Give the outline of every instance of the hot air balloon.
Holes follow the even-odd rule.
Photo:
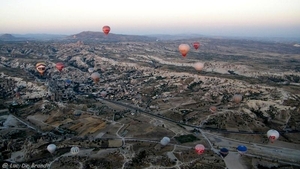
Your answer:
[[[100,74],[97,72],[95,72],[91,74],[91,78],[93,79],[95,83],[99,82],[100,78]]]
[[[52,154],[56,149],[56,145],[54,144],[50,144],[47,146],[47,150]]]
[[[110,27],[108,26],[103,26],[103,28],[102,29],[104,34],[107,35],[108,35],[110,31]]]
[[[20,98],[20,94],[19,89],[17,86],[15,89],[14,87],[14,91],[16,95],[16,98],[20,99],[18,98]]]
[[[16,98],[19,99],[20,97],[20,92],[16,92]]]
[[[106,91],[101,91],[100,94],[102,97],[106,97],[107,93]]]
[[[170,142],[170,138],[168,137],[163,137],[161,141],[160,140],[161,145],[165,146]]]
[[[69,79],[67,79],[65,80],[66,84],[68,84],[69,85],[72,81]]]
[[[212,106],[209,108],[210,112],[215,113],[217,111],[217,107],[216,106]]]
[[[198,42],[194,42],[193,45],[196,50],[200,47],[200,43]]]
[[[19,88],[17,86],[15,89],[14,87],[14,92],[18,92],[19,90]]]
[[[40,62],[36,64],[36,69],[42,76],[44,73],[46,68],[46,64],[44,62]]]
[[[65,89],[67,89],[71,84],[71,80],[67,79],[65,81]]]
[[[72,147],[70,150],[71,154],[75,155],[79,153],[80,149],[76,146]]]
[[[64,67],[64,64],[62,62],[58,62],[57,64],[56,62],[56,68],[61,72]]]
[[[205,148],[204,145],[200,144],[197,144],[195,147],[196,153],[200,155],[204,153]]]
[[[280,135],[278,131],[273,129],[272,129],[267,132],[267,136],[268,138],[271,142],[272,143],[279,138],[279,134]]]
[[[91,73],[95,72],[94,71],[94,68],[88,68],[88,72]]]
[[[238,153],[241,155],[245,154],[247,151],[247,147],[243,145],[239,145],[237,148]]]
[[[223,156],[221,157],[226,157],[228,155],[229,151],[229,150],[225,148],[221,148],[223,149],[220,149],[219,153],[221,153],[219,154]]]
[[[204,67],[204,63],[198,62],[197,61],[194,65],[194,67],[197,71],[201,71]]]
[[[81,116],[82,112],[81,110],[76,110],[72,113],[76,116]]]
[[[235,94],[232,99],[233,99],[233,102],[238,103],[240,103],[242,100],[242,95],[240,94]]]
[[[186,56],[190,49],[190,46],[187,44],[180,44],[178,48],[183,57],[187,57]]]

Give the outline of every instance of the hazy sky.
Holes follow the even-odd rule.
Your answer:
[[[261,36],[284,37],[300,37],[300,0],[195,0],[175,0],[171,1],[167,0],[93,0],[0,0],[0,33],[22,34],[29,33],[73,34],[83,31],[102,31],[103,25],[109,25],[111,28],[111,33],[124,34],[176,34],[185,33],[189,34],[193,33],[206,35],[235,36]]]

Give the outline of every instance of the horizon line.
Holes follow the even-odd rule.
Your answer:
[[[115,33],[111,32],[110,34],[121,35],[126,35],[145,36],[155,36],[153,35],[161,36],[165,35],[170,36],[177,36],[188,35],[188,36],[192,35],[196,36],[213,37],[228,37],[235,38],[233,37],[240,38],[244,37],[249,38],[289,38],[296,39],[300,38],[300,35],[299,37],[291,36],[256,36],[238,35],[223,35],[209,34],[191,33],[170,33],[172,34],[158,33],[140,34],[131,34],[119,33]],[[52,35],[69,36],[79,34],[85,32],[89,32],[102,33],[102,31],[82,31],[78,33],[67,34],[59,33],[0,33],[0,36],[7,34],[14,35]]]

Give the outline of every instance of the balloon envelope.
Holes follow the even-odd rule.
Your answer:
[[[183,57],[185,57],[189,51],[190,50],[190,46],[187,44],[180,44],[178,48]]]
[[[17,88],[18,87],[14,88],[14,92],[18,92],[20,90]]]
[[[56,145],[54,144],[50,144],[47,146],[47,150],[51,153],[53,153],[56,149]]]
[[[107,26],[103,26],[102,31],[103,29],[103,33],[106,35],[109,34],[110,30],[110,27],[106,25]]]
[[[62,71],[63,67],[64,69],[64,64],[62,62],[58,62],[57,64],[56,62],[56,68],[60,71]]]
[[[267,134],[268,139],[273,143],[274,141],[278,139],[280,134],[279,133],[277,130],[272,129],[268,131]]]
[[[197,71],[201,71],[204,67],[204,63],[198,62],[194,64],[194,67]]]
[[[75,155],[79,153],[80,149],[76,146],[74,148],[73,146],[70,150],[71,154]]]
[[[194,42],[193,45],[196,50],[200,47],[200,43],[198,42]]]
[[[221,148],[223,149],[220,149],[220,154],[224,157],[226,157],[228,155],[229,151],[229,150],[225,148]]]
[[[161,141],[160,140],[161,145],[165,146],[166,145],[170,142],[170,138],[166,137],[163,137]]]
[[[46,64],[44,62],[40,62],[36,64],[36,69],[42,76],[44,73],[46,68]]]
[[[200,155],[201,154],[203,154],[205,149],[204,145],[200,144],[197,144],[195,147],[196,153]]]
[[[247,147],[243,145],[239,145],[237,148],[238,152],[241,154],[245,154],[247,151]]]
[[[82,112],[81,110],[76,110],[73,112],[75,116],[81,116]]]
[[[94,71],[94,68],[88,68],[88,72],[91,73],[95,72]]]
[[[233,102],[238,103],[240,103],[242,100],[242,95],[240,94],[235,94],[233,97]]]
[[[106,97],[107,93],[106,91],[101,91],[100,94],[102,97]]]
[[[64,81],[68,84],[72,83],[71,82],[71,80],[67,79]]]
[[[209,108],[210,112],[215,113],[217,111],[217,107],[216,106],[212,106]]]
[[[97,72],[95,72],[91,74],[91,78],[93,79],[95,83],[99,82],[100,78],[100,74]]]

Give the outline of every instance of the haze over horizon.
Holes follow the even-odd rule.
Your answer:
[[[180,3],[175,1],[171,2],[167,2],[155,0],[151,1],[138,1],[132,0],[120,1],[116,0],[104,1],[90,0],[86,1],[66,0],[62,1],[56,0],[47,1],[33,0],[4,0],[0,2],[0,34],[6,33],[15,34],[60,34],[69,35],[78,33],[84,31],[92,31],[101,32],[104,25],[109,25],[111,28],[111,33],[122,34],[147,35],[152,34],[196,34],[220,36],[278,37],[300,37],[300,9],[299,11],[300,1],[296,0],[263,0],[265,1],[253,0],[240,1],[234,0],[199,1],[187,0]]]

